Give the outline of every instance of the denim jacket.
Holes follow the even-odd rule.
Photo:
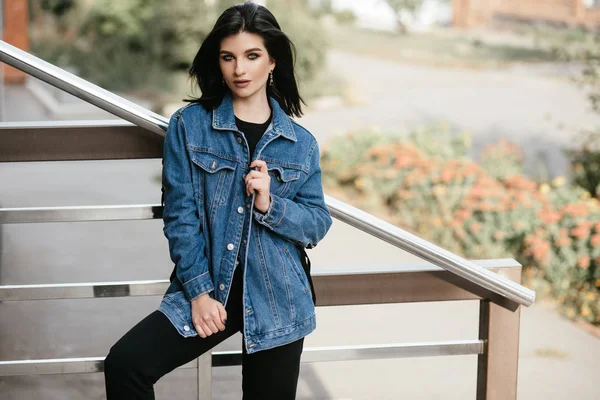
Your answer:
[[[308,280],[301,264],[301,253],[296,245],[312,248],[325,236],[332,223],[322,190],[319,149],[315,138],[286,114],[275,99],[269,98],[274,118],[251,156],[244,136],[236,127],[232,99],[229,94],[214,111],[206,111],[203,106],[193,103],[180,109],[171,116],[164,144],[164,163],[162,179],[164,187],[164,233],[168,240],[170,256],[175,265],[175,273],[159,308],[183,337],[192,337],[197,335],[191,320],[191,301],[206,293],[225,305],[238,261],[243,263],[244,280],[243,297],[244,321],[243,332],[246,351],[252,353],[290,343],[308,335],[316,326],[314,306]],[[251,160],[265,160],[270,176],[271,207],[264,214],[254,208],[254,196],[245,195],[244,176],[248,173]]]

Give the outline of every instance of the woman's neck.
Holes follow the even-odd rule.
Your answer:
[[[271,114],[271,111],[266,93],[261,96],[257,95],[246,98],[241,98],[233,97],[233,107],[235,116],[244,121],[252,123],[263,123],[268,120]]]

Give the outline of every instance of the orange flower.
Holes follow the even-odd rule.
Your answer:
[[[580,204],[570,204],[566,205],[563,209],[565,213],[570,213],[572,216],[577,217],[584,217],[588,216],[588,212],[587,208],[584,204],[578,203]]]
[[[586,255],[579,259],[577,264],[579,268],[584,269],[588,269],[590,265],[590,257]]]
[[[448,183],[452,181],[454,177],[453,171],[449,169],[444,169],[441,174],[440,176],[440,180],[444,183]]]
[[[468,209],[461,209],[456,212],[458,218],[465,220],[471,217],[472,213],[472,211]]]
[[[566,228],[561,228],[559,232],[560,235],[563,236],[567,236],[568,234],[568,229]]]
[[[544,210],[539,213],[539,217],[546,223],[554,223],[559,222],[561,218],[559,213],[549,210]]]
[[[579,225],[571,230],[571,236],[581,239],[588,237],[590,233],[588,229],[584,226]]]
[[[600,246],[600,233],[598,233],[593,235],[592,234],[591,241],[591,245],[595,247]]]
[[[556,245],[559,247],[565,247],[571,245],[572,241],[569,237],[561,237],[556,241]]]
[[[541,240],[536,240],[536,241],[535,245],[531,248],[531,254],[536,261],[541,262],[545,259],[549,252],[551,247],[549,243],[545,241]]]
[[[494,234],[494,238],[499,241],[504,239],[504,232],[502,231],[496,231]]]
[[[516,221],[513,225],[513,227],[517,230],[519,230],[523,228],[523,223],[520,221]]]
[[[470,230],[474,233],[476,233],[480,231],[481,229],[481,224],[477,222],[475,222],[470,225]]]

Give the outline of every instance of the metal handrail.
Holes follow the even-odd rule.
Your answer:
[[[535,292],[498,275],[486,270],[463,258],[397,227],[347,204],[326,195],[326,202],[333,217],[397,247],[443,268],[476,285],[476,289],[483,289],[519,305],[530,306],[535,301]],[[116,95],[0,40],[0,60],[98,107],[128,121],[162,135],[167,125],[167,119]]]
[[[0,61],[19,69],[28,74],[77,97],[114,115],[160,135],[164,136],[168,123],[168,119],[100,87],[18,48],[0,40]]]

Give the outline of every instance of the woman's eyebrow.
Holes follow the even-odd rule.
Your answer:
[[[245,51],[245,53],[256,52],[261,52],[264,50],[260,48],[253,48]],[[222,50],[221,49],[220,54],[234,54],[231,52],[226,50]]]

